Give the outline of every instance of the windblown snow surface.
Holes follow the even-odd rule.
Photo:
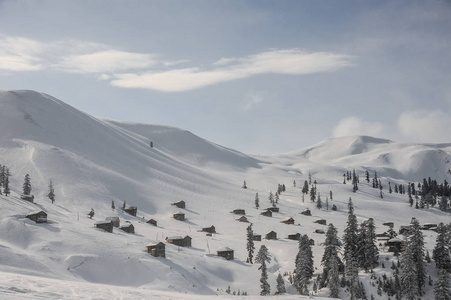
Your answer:
[[[331,139],[295,152],[269,157],[247,155],[209,142],[187,131],[165,126],[118,122],[93,117],[51,96],[31,91],[0,91],[0,164],[8,166],[12,172],[10,196],[0,195],[0,299],[31,299],[35,298],[66,299],[210,299],[214,296],[219,298],[250,299],[260,298],[259,265],[246,263],[246,228],[252,222],[254,234],[262,234],[263,240],[255,243],[255,255],[261,245],[266,245],[272,258],[268,268],[272,295],[275,291],[277,275],[293,272],[298,243],[287,239],[288,234],[304,233],[315,240],[313,248],[316,275],[321,273],[324,235],[315,233],[316,228],[326,230],[326,226],[313,223],[320,218],[337,226],[341,238],[346,222],[348,198],[352,197],[359,222],[373,217],[379,233],[387,229],[381,224],[391,220],[396,226],[407,225],[414,216],[422,223],[449,223],[449,215],[434,208],[419,210],[410,207],[406,195],[387,193],[388,183],[405,184],[431,177],[439,182],[450,181],[451,144],[403,144],[376,138],[361,136]],[[119,216],[122,225],[129,221],[135,228],[135,235],[115,228],[111,234],[95,227],[95,222],[113,216]],[[310,172],[325,205],[320,210],[306,197],[303,202],[301,189]],[[263,209],[270,206],[268,199],[269,191],[276,192],[279,183],[287,186],[279,201],[280,212],[270,217],[260,216]],[[391,261],[398,260],[380,246],[381,256],[377,274],[391,274]],[[372,176],[376,170],[384,186],[384,198],[363,179],[366,169]],[[20,199],[25,173],[30,175],[35,204]],[[343,173],[354,168],[360,177],[359,191],[353,193],[351,184],[343,184]],[[146,252],[146,245],[157,242],[166,243],[166,258],[156,258]],[[192,237],[192,247],[179,247],[165,242],[167,236],[187,236]],[[48,213],[48,223],[38,224],[26,218],[27,214],[41,210]],[[362,272],[359,279],[366,285],[367,295],[380,299],[368,275]],[[227,247],[235,249],[235,260],[229,260],[216,256],[216,248]],[[426,248],[431,253],[435,243],[436,233],[424,230]],[[238,208],[245,209],[249,223],[237,222],[239,216],[230,212]],[[54,204],[46,197],[50,178],[54,184],[56,199]],[[286,299],[301,299],[285,277],[287,290]],[[138,206],[137,217],[123,213],[123,202],[128,206]],[[217,233],[209,237],[200,229],[215,225]],[[177,221],[171,215],[180,210],[186,214],[186,221]],[[278,240],[264,240],[265,234],[273,230],[277,232]],[[229,295],[225,292],[229,285],[232,292],[247,292],[247,297]],[[315,298],[328,297],[329,291],[325,288],[314,294]],[[180,209],[170,204],[182,200],[186,201],[186,209]],[[281,223],[287,217],[295,218],[294,226]],[[334,197],[326,210],[325,201],[331,190]],[[427,286],[425,299],[433,298],[432,287]],[[310,217],[299,214],[307,207],[313,212]],[[260,199],[260,209],[255,208],[254,200],[257,192]],[[145,223],[152,218],[158,221],[158,227]],[[432,279],[437,277],[432,263],[429,268]],[[86,217],[91,208],[96,212],[92,219]],[[339,296],[344,299],[349,295],[343,290]],[[329,210],[334,203],[338,211]],[[110,208],[113,200],[117,209]],[[241,188],[245,180],[248,188]]]

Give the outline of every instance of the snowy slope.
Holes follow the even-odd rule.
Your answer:
[[[347,198],[352,197],[359,222],[372,217],[380,231],[384,230],[383,222],[392,221],[398,226],[408,224],[413,215],[423,223],[449,222],[449,215],[434,208],[426,211],[410,208],[405,195],[385,193],[384,199],[379,199],[379,191],[362,182],[357,193],[352,193],[350,184],[343,185],[343,171],[355,169],[361,174],[366,170],[377,171],[384,185],[389,181],[403,184],[429,176],[438,180],[449,179],[451,145],[425,145],[403,144],[367,137],[352,137],[328,140],[303,150],[272,157],[253,157],[213,144],[186,131],[166,126],[118,122],[92,117],[50,96],[31,91],[1,91],[0,96],[0,124],[5,133],[0,136],[0,163],[11,168],[11,196],[0,196],[0,298],[41,297],[43,293],[52,298],[85,296],[81,290],[90,289],[100,298],[108,298],[124,286],[123,298],[136,297],[186,298],[185,293],[196,295],[224,295],[228,285],[234,291],[245,291],[252,295],[259,295],[259,266],[245,263],[247,254],[245,245],[246,223],[236,222],[238,216],[229,212],[241,207],[258,235],[274,230],[280,239],[256,242],[257,251],[261,244],[266,244],[273,258],[269,266],[271,288],[274,293],[276,275],[293,271],[298,242],[285,239],[291,233],[307,234],[314,239],[315,266],[321,271],[322,244],[325,236],[313,232],[327,227],[313,222],[322,217],[337,227],[341,236],[346,220]],[[324,201],[332,190],[338,210],[317,209],[307,198],[302,202],[301,189],[310,172]],[[192,237],[192,248],[184,248],[166,244],[166,259],[152,257],[144,251],[147,244],[175,235]],[[136,234],[128,234],[116,228],[110,234],[94,227],[94,223],[110,216],[119,216],[122,224],[128,221],[134,225]],[[262,209],[269,206],[268,196],[270,189],[274,194],[278,184],[285,184],[287,190],[280,198],[280,213],[274,213],[272,218],[261,216]],[[31,176],[35,205],[19,199],[24,176],[27,172]],[[38,209],[48,212],[49,223],[39,225],[23,216]],[[229,261],[215,256],[215,250],[226,246],[235,250],[235,260]],[[120,208],[124,202],[138,207],[137,218],[126,214]],[[46,197],[49,178],[54,182],[56,201],[53,205]],[[213,224],[218,234],[208,237],[199,230]],[[171,215],[180,210],[186,213],[187,221],[175,221]],[[46,285],[42,278],[62,281],[60,289]],[[426,241],[430,250],[433,246],[435,233],[427,232]],[[170,204],[180,200],[187,201],[186,209],[178,209]],[[287,217],[294,217],[296,225],[286,225],[280,222]],[[306,217],[298,214],[306,208],[310,208],[314,216]],[[260,198],[260,210],[254,208],[254,199],[257,192]],[[145,223],[150,217],[158,220],[157,228]],[[66,285],[74,286],[73,295],[62,289]],[[96,212],[92,221],[86,215],[92,207]],[[288,291],[294,294],[294,290],[287,282]],[[115,201],[116,209],[111,210],[111,201]],[[248,189],[241,188],[245,179]],[[328,295],[326,289],[318,295]],[[148,147],[151,140],[155,148]]]

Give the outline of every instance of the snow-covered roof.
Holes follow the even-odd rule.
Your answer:
[[[185,213],[181,211],[177,211],[179,212],[174,213],[174,215],[182,214],[186,214]]]
[[[233,251],[234,251],[234,250],[228,247],[221,247],[216,250],[218,252]]]
[[[108,224],[112,222],[110,221],[98,221],[94,223],[96,224],[94,225],[104,224]]]
[[[393,238],[387,241],[390,242],[402,242],[404,241],[396,237],[394,238]]]
[[[146,245],[146,247],[149,247],[154,246],[161,243],[164,245],[164,243],[160,242],[152,242]]]

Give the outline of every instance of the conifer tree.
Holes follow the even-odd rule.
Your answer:
[[[29,174],[26,174],[24,179],[23,188],[23,195],[31,195],[31,190],[32,190],[30,177]]]
[[[258,191],[255,196],[255,206],[258,210],[259,206],[259,202]]]
[[[50,178],[49,185],[49,194],[48,192],[47,196],[52,202],[53,204],[55,200],[54,188],[53,187],[53,183],[51,179]]]
[[[299,293],[304,295],[308,295],[308,284],[313,275],[314,270],[313,261],[313,255],[309,241],[308,235],[302,235],[299,241],[299,250],[295,262],[295,276],[293,280],[293,284]]]
[[[250,224],[247,228],[247,243],[246,248],[248,252],[248,256],[247,261],[248,263],[253,264],[253,255],[255,247],[254,244],[253,233],[252,224]]]
[[[351,299],[354,299],[358,282],[358,255],[357,246],[355,242],[358,240],[358,225],[356,217],[354,214],[354,209],[351,197],[349,198],[348,207],[348,216],[347,225],[344,231],[344,238],[343,236],[344,248],[345,274],[347,279],[350,284]]]
[[[9,182],[9,176],[6,176],[4,181],[3,186],[4,187],[3,190],[4,193],[7,197],[10,193]]]
[[[266,263],[271,261],[271,257],[268,252],[268,250],[265,245],[262,245],[259,250],[256,256],[255,261],[257,263],[261,264],[260,268],[261,272],[260,284],[261,290],[260,295],[265,296],[269,295],[270,293],[270,286],[268,282],[267,283],[268,277]]]
[[[273,191],[270,191],[269,196],[268,198],[271,204],[274,205],[274,196],[272,192]]]
[[[112,210],[115,210],[115,206],[114,201],[113,199],[111,205]]]
[[[340,283],[339,274],[339,266],[338,257],[332,256],[331,257],[329,261],[329,268],[327,280],[330,293],[329,296],[332,298],[339,298]]]
[[[444,269],[451,272],[451,262],[449,245],[449,235],[448,231],[446,227],[443,223],[440,223],[437,228],[436,244],[433,250],[433,258],[436,264],[436,269]]]
[[[371,218],[366,222],[365,226],[366,233],[365,246],[365,258],[364,269],[368,271],[368,270],[372,270],[376,265],[377,267],[379,257],[379,253],[377,245],[377,238],[375,230],[374,220]]]
[[[415,217],[412,221],[410,233],[409,238],[410,238],[410,242],[409,246],[413,248],[414,257],[416,266],[418,291],[420,295],[423,295],[423,288],[426,282],[426,267],[424,261],[424,238],[420,228],[420,226],[418,221]]]
[[[245,179],[242,187],[243,189],[247,189],[247,185]]]
[[[323,208],[322,207],[322,201],[320,195],[320,194],[318,191],[317,202],[316,207],[319,209]]]
[[[434,291],[435,299],[438,300],[450,300],[451,296],[449,274],[445,269],[439,269],[438,272],[438,277],[435,283],[434,287]]]
[[[338,270],[343,269],[343,264],[340,259],[338,255],[340,251],[341,247],[341,243],[337,235],[337,230],[335,226],[331,223],[329,223],[328,228],[326,234],[326,238],[324,243],[324,247],[325,247],[321,263],[323,266],[323,274],[322,276],[323,280],[327,280],[330,276],[329,275],[329,271],[333,265],[331,261],[333,258],[338,266]],[[322,286],[326,285],[323,282]]]
[[[313,202],[315,202],[316,198],[316,189],[313,185],[310,189],[310,200]]]
[[[370,181],[369,172],[367,171],[366,170],[365,175],[367,183],[371,182]]]
[[[304,185],[302,191],[303,194],[308,194],[309,190],[309,186],[307,180],[305,180]]]
[[[277,279],[276,280],[277,284],[276,289],[277,289],[275,294],[277,295],[281,295],[285,293],[286,293],[285,283],[283,278],[279,272]]]

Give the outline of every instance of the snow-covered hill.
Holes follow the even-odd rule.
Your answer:
[[[53,97],[31,91],[0,91],[0,163],[11,169],[11,195],[0,197],[0,298],[42,297],[43,293],[52,298],[75,298],[87,296],[90,288],[99,298],[115,296],[119,287],[125,287],[123,298],[136,297],[186,298],[184,293],[203,295],[224,295],[228,286],[234,291],[245,291],[252,295],[259,295],[259,266],[246,263],[246,229],[249,224],[236,221],[240,216],[229,213],[236,208],[245,209],[247,218],[253,225],[254,232],[263,236],[271,230],[276,231],[279,239],[256,242],[257,251],[261,244],[265,244],[273,258],[269,266],[270,282],[274,293],[276,275],[293,271],[298,242],[286,239],[287,235],[299,232],[314,239],[315,266],[320,273],[324,236],[313,232],[327,227],[313,222],[322,217],[337,227],[341,236],[346,220],[347,199],[352,196],[359,221],[373,217],[380,232],[384,229],[382,222],[393,221],[396,227],[407,224],[414,215],[423,223],[449,222],[449,215],[436,209],[417,210],[409,206],[406,195],[384,193],[384,198],[380,200],[379,191],[361,181],[358,192],[353,194],[351,184],[342,184],[344,171],[355,169],[363,179],[363,171],[377,172],[385,186],[388,181],[399,184],[420,181],[424,177],[450,181],[451,145],[402,144],[369,137],[351,137],[328,140],[308,148],[290,153],[271,157],[250,156],[209,142],[189,132],[167,126],[127,123],[96,118],[78,110]],[[302,185],[310,172],[323,199],[333,191],[333,202],[339,210],[318,209],[307,198],[302,202]],[[192,237],[192,248],[187,248],[166,244],[166,258],[156,258],[145,252],[147,243],[164,241],[167,236],[187,236]],[[122,224],[129,222],[134,225],[136,234],[129,234],[115,228],[111,234],[94,227],[95,222],[112,216],[119,216]],[[279,184],[284,184],[287,190],[280,195],[279,211],[270,218],[259,215],[269,205],[269,191],[275,192]],[[35,204],[20,199],[25,173],[30,175]],[[47,211],[49,224],[36,224],[24,216],[36,210]],[[229,247],[235,250],[235,259],[230,261],[216,256],[216,248]],[[136,218],[124,213],[121,208],[124,203],[139,207]],[[50,178],[54,184],[56,200],[53,205],[46,196]],[[62,288],[40,289],[47,277]],[[436,233],[426,232],[427,248],[432,249]],[[199,229],[213,225],[218,233],[208,236]],[[180,210],[186,214],[186,221],[177,221],[171,215]],[[182,200],[186,201],[186,209],[180,209],[170,204]],[[314,215],[308,218],[299,213],[309,207]],[[295,218],[294,226],[281,223],[287,217]],[[257,192],[260,198],[260,209],[255,208],[254,200]],[[157,227],[145,223],[150,217],[158,221]],[[93,219],[86,218],[92,207],[95,212]],[[390,260],[394,258],[382,248],[382,253]],[[74,286],[72,294],[63,287],[67,285]],[[296,292],[287,282],[288,293]],[[378,297],[369,287],[368,293]],[[113,200],[117,209],[110,209]],[[327,296],[327,289],[318,293]],[[245,180],[248,188],[241,188]],[[79,291],[89,289],[85,294]]]

